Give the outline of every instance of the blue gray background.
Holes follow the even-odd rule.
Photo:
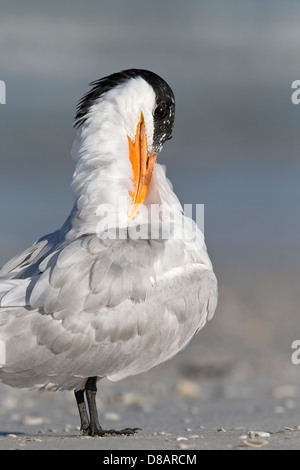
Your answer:
[[[299,22],[300,4],[296,1],[194,1],[104,1],[24,2],[13,0],[1,5],[0,31],[1,75],[7,86],[7,104],[0,107],[1,140],[0,207],[1,232],[0,247],[0,262],[26,246],[38,236],[59,226],[70,209],[72,197],[68,189],[74,165],[69,156],[74,134],[72,123],[76,102],[87,90],[90,81],[115,71],[131,67],[147,68],[161,75],[172,85],[177,99],[177,115],[173,140],[166,145],[159,159],[166,165],[175,190],[183,203],[205,203],[206,237],[210,251],[218,267],[220,256],[227,263],[256,263],[257,270],[266,267],[265,262],[293,262],[298,255],[299,227],[299,137],[300,108],[291,103],[291,82],[299,77]]]
[[[300,3],[296,0],[209,0],[162,0],[56,1],[11,0],[0,4],[0,79],[5,81],[7,89],[6,105],[0,105],[0,265],[41,236],[59,227],[64,222],[73,204],[69,187],[74,167],[70,157],[70,151],[75,133],[72,125],[77,100],[87,91],[89,82],[108,74],[130,67],[147,68],[161,75],[173,88],[177,102],[174,138],[165,145],[159,161],[167,166],[167,173],[182,204],[205,204],[205,234],[208,247],[220,285],[220,302],[215,318],[187,349],[194,359],[226,358],[234,363],[241,361],[242,376],[254,377],[260,373],[265,377],[287,375],[296,380],[299,374],[297,367],[291,365],[291,342],[300,338],[299,314],[300,164],[300,107],[291,103],[292,82],[300,78],[299,31]]]

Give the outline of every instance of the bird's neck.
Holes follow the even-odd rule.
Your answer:
[[[87,225],[81,229],[94,232],[99,218],[98,214],[99,208],[106,205],[108,210],[112,210],[118,205],[120,200],[129,198],[129,192],[132,186],[131,179],[131,165],[128,154],[128,141],[126,135],[121,126],[109,121],[96,122],[92,121],[78,130],[77,134],[72,150],[72,157],[76,162],[76,166],[71,186],[75,197],[75,202],[72,214],[80,221],[82,226]]]
[[[114,124],[114,133],[111,132],[111,126],[107,122],[103,125],[90,129],[84,128],[79,130],[72,151],[73,159],[78,162],[73,176],[72,187],[75,197],[75,201],[70,220],[70,230],[72,238],[89,233],[96,233],[104,228],[104,221],[109,217],[110,223],[122,226],[132,223],[128,218],[128,210],[131,204],[130,192],[133,188],[132,183],[132,169],[129,157],[127,136],[125,131]],[[166,217],[167,211],[161,210],[172,205],[179,213],[182,209],[177,198],[173,192],[171,185],[165,175],[165,169],[160,165],[156,164],[154,168],[150,186],[136,223],[146,223],[149,218],[149,212],[154,206],[160,217]]]

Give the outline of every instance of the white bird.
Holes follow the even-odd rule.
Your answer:
[[[77,162],[72,184],[75,200],[71,214],[60,229],[41,238],[28,249],[11,260],[0,270],[0,379],[11,386],[44,390],[74,390],[81,418],[81,432],[86,435],[129,434],[136,432],[137,428],[105,431],[99,424],[96,406],[96,382],[105,377],[113,381],[146,371],[173,356],[186,345],[214,314],[217,301],[217,283],[201,232],[192,220],[186,217],[161,165],[156,163],[156,157],[165,141],[171,137],[175,111],[175,100],[172,90],[162,78],[148,70],[130,69],[93,82],[91,90],[79,101],[75,118],[77,133],[72,153]]]

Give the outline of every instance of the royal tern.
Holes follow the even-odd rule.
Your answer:
[[[186,216],[166,177],[164,167],[156,163],[156,158],[166,140],[171,137],[174,122],[175,102],[172,90],[162,78],[147,70],[131,69],[114,74],[91,83],[92,88],[78,103],[75,121],[77,132],[72,152],[76,167],[72,183],[75,200],[71,213],[60,229],[41,238],[28,249],[11,260],[0,270],[0,379],[11,386],[44,390],[74,390],[81,421],[81,432],[86,435],[131,434],[138,428],[106,431],[99,424],[96,406],[96,382],[105,377],[114,381],[146,371],[176,354],[213,316],[217,301],[217,283],[200,229]]]

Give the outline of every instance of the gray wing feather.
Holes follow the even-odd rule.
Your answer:
[[[34,382],[33,377],[44,386],[53,380],[58,388],[72,387],[72,382],[65,380],[59,384],[58,375],[86,377],[90,375],[107,376],[114,380],[146,370],[175,354],[212,315],[216,301],[216,280],[211,270],[202,265],[184,265],[184,249],[178,258],[178,246],[174,244],[175,257],[170,243],[166,251],[165,241],[139,240],[100,240],[91,235],[60,246],[44,245],[13,262],[5,269],[11,274],[20,275],[21,279],[0,279],[0,299],[2,289],[9,288],[0,301],[0,340],[7,342],[7,363],[0,368],[0,377],[10,383],[18,381],[12,374],[16,374],[27,381],[19,381],[27,386]],[[35,276],[23,279],[27,268],[24,261],[28,255],[35,265]],[[158,268],[160,259],[164,259],[167,251],[170,263],[165,262]],[[179,266],[172,266],[172,259],[177,259]],[[169,263],[169,269],[164,268]]]

